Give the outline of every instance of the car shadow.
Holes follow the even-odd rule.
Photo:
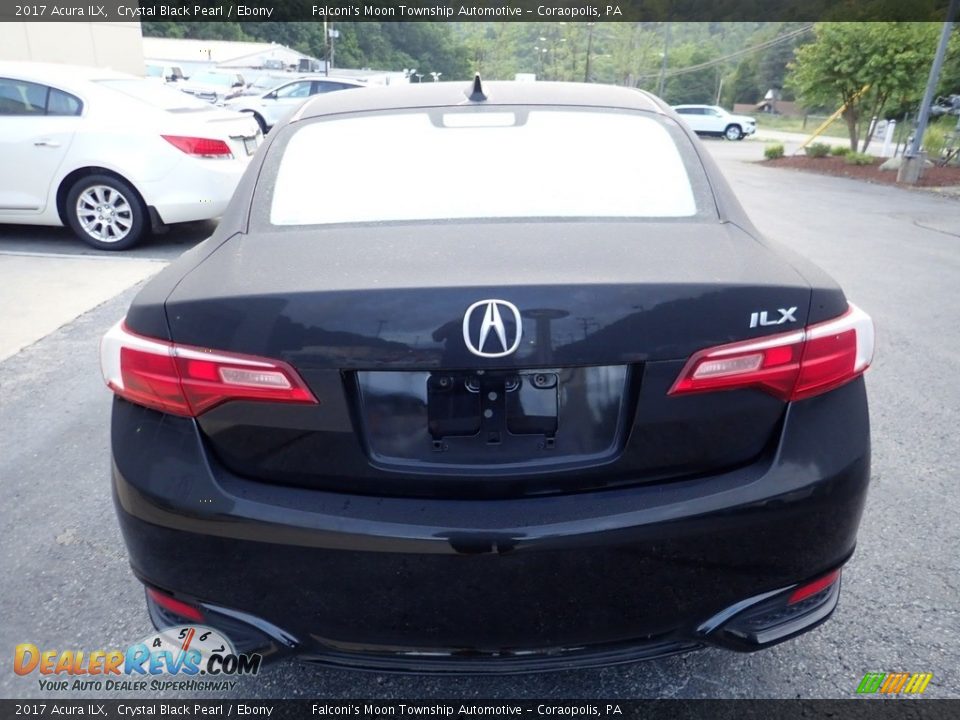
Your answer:
[[[88,246],[76,237],[70,229],[63,227],[49,227],[26,225],[0,225],[0,253],[16,253],[146,258],[171,260],[211,235],[217,226],[217,221],[208,220],[170,225],[161,233],[150,233],[136,246],[128,250],[114,252],[98,250]]]

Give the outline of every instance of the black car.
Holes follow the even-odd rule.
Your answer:
[[[838,605],[841,567],[853,553],[871,467],[868,410],[863,376],[873,354],[873,324],[818,267],[759,236],[699,141],[660,99],[634,89],[555,83],[480,83],[435,83],[317,96],[276,129],[255,156],[214,236],[179,258],[145,286],[102,344],[103,372],[112,390],[113,495],[133,570],[148,588],[148,607],[156,626],[199,621],[230,636],[239,648],[335,665],[418,671],[507,672],[620,663],[714,645],[742,651],[767,647],[821,624]]]

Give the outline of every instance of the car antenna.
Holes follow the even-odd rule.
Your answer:
[[[483,91],[480,74],[476,73],[471,89],[467,94],[467,98],[472,102],[482,102],[488,99]]]

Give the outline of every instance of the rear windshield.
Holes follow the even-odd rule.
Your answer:
[[[689,218],[703,211],[706,183],[689,141],[666,121],[645,113],[545,108],[486,107],[481,110],[450,109],[342,117],[288,126],[289,137],[276,170],[269,216],[273,225],[293,225],[475,218],[573,217],[626,218]],[[677,141],[686,145],[686,154],[679,149]],[[693,179],[687,167],[696,165]]]
[[[100,85],[160,109],[172,112],[207,111],[212,109],[210,103],[199,100],[177,88],[141,79],[112,79],[97,81]]]

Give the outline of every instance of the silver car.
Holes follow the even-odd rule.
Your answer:
[[[305,99],[313,95],[341,90],[366,87],[364,83],[353,79],[324,76],[302,76],[282,84],[263,94],[240,96],[227,101],[224,105],[230,109],[252,114],[259,124],[265,134],[276,124],[284,119],[303,103]]]

